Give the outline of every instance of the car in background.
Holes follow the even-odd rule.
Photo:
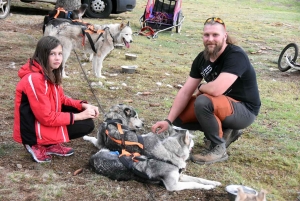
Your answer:
[[[10,11],[10,8],[11,0],[0,0],[0,19],[3,19],[7,17]]]
[[[88,5],[88,7],[85,13],[88,17],[95,18],[104,18],[108,17],[111,13],[116,14],[122,13],[127,11],[131,11],[135,8],[136,4],[136,0],[82,0],[82,4],[84,4],[84,3]]]
[[[110,14],[117,14],[122,13],[127,11],[131,11],[135,8],[136,4],[136,0],[81,0],[82,5],[83,4],[87,4],[88,6],[87,11],[86,9],[85,15],[92,18],[105,18],[109,17]],[[6,18],[10,12],[11,0],[0,0],[0,19]],[[42,2],[55,4],[57,0],[22,0],[20,1],[28,3],[33,2]]]

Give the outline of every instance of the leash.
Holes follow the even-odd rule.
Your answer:
[[[156,33],[155,32],[150,26],[146,26],[144,27],[140,30],[138,34],[140,35],[147,36],[152,36]]]
[[[101,110],[104,115],[105,113],[105,112],[101,106],[99,101],[95,94],[93,89],[90,83],[84,70],[77,54],[74,48],[74,52],[81,68],[85,77],[86,80],[91,90],[91,91],[95,98],[97,102],[99,107]]]

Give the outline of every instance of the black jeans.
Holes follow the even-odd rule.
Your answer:
[[[95,127],[93,119],[87,119],[83,120],[75,121],[74,124],[70,125],[67,126],[68,133],[70,140],[73,139],[79,138],[90,133],[94,130]],[[76,108],[69,106],[62,105],[62,111],[65,112],[79,113],[80,111],[79,112]]]
[[[230,111],[232,112],[227,112],[226,117],[221,119],[216,115],[217,111],[216,107],[211,99],[204,95],[201,95],[196,98],[194,105],[194,111],[197,118],[198,122],[182,123],[181,119],[177,118],[173,123],[174,125],[185,129],[192,130],[198,130],[202,131],[207,139],[211,141],[213,146],[220,144],[225,142],[223,138],[222,139],[223,133],[223,129],[232,129],[236,130],[243,129],[247,127],[253,123],[256,118],[254,114],[250,112],[242,102],[238,102],[228,99],[226,99],[223,103],[227,101],[229,102],[225,103],[230,106]]]

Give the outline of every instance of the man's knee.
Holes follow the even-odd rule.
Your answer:
[[[199,95],[196,99],[194,107],[195,107],[195,111],[198,113],[199,112],[203,112],[205,110],[209,109],[213,109],[213,106],[211,101],[207,96],[203,95]]]

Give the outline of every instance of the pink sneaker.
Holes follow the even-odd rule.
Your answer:
[[[52,154],[60,156],[69,156],[73,154],[74,152],[74,150],[73,149],[69,147],[65,147],[62,143],[58,143],[60,144],[57,144],[46,147],[46,154],[48,154],[48,155]]]
[[[24,145],[26,149],[32,156],[35,161],[39,163],[46,162],[51,162],[51,156],[47,155],[46,154],[46,147],[41,145],[35,145],[31,146],[26,144],[27,145]]]

